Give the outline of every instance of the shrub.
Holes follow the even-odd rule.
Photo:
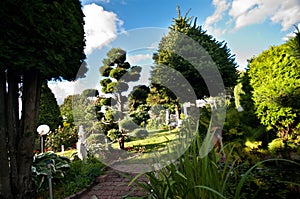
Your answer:
[[[60,127],[53,132],[48,135],[45,143],[45,147],[49,150],[55,151],[59,151],[60,150],[62,145],[64,145],[65,148],[74,147],[76,144],[78,140],[77,126],[69,127],[71,126],[67,127]]]
[[[70,167],[70,162],[68,158],[61,156],[58,155],[53,152],[49,152],[45,153],[41,153],[37,155],[34,156],[34,158],[32,168],[32,177],[36,187],[37,191],[46,190],[47,190],[49,185],[48,182],[47,178],[49,174],[53,177],[52,180],[54,184],[58,183],[60,179],[64,178],[66,172]]]
[[[89,186],[96,177],[102,174],[104,166],[100,161],[93,157],[89,157],[86,162],[82,161],[78,159],[71,162],[69,171],[68,171],[66,176],[64,180],[61,183],[62,188],[64,191],[63,190],[64,197],[71,195]],[[62,196],[60,195],[56,198],[61,198]]]
[[[131,137],[144,138],[148,136],[148,131],[144,129],[140,128],[139,129],[135,129],[132,133],[131,135],[133,136]]]
[[[231,156],[236,147],[225,146],[229,151],[226,155],[227,157],[225,163],[219,161],[219,157],[212,153],[203,157],[199,156],[199,150],[203,144],[201,139],[198,135],[190,146],[188,150],[176,161],[159,170],[145,173],[150,182],[136,182],[148,192],[148,198],[164,199],[173,198],[210,198],[214,199],[225,198],[232,198],[236,199],[243,198],[273,198],[289,198],[292,194],[296,195],[300,192],[294,189],[299,185],[297,178],[291,179],[284,177],[283,172],[278,175],[271,173],[269,167],[264,169],[263,165],[271,164],[275,166],[274,172],[278,172],[277,167],[279,161],[294,167],[297,172],[300,164],[289,160],[281,159],[267,159],[250,166],[246,164],[237,165],[236,160]],[[279,178],[270,183],[269,182],[274,176]],[[135,182],[142,173],[133,179],[131,183]],[[268,188],[264,187],[267,183]]]
[[[90,145],[100,143],[104,136],[103,134],[93,133],[94,134],[90,134],[86,139],[87,147],[89,148]]]
[[[132,131],[136,129],[137,128],[139,128],[139,124],[138,126],[133,120],[129,118],[124,118],[126,119],[121,120],[119,124],[122,130],[123,129],[126,131]]]
[[[56,181],[57,177],[53,178],[53,198],[64,198],[71,195],[76,193],[81,190],[89,186],[97,176],[100,176],[103,172],[104,165],[100,161],[94,157],[89,156],[86,161],[82,161],[77,158],[72,161],[68,161],[68,159],[64,157],[58,156],[52,152],[52,153],[43,154],[39,159],[46,159],[41,157],[55,158],[55,161],[60,162],[59,157],[67,161],[69,166],[67,170],[63,170],[64,175]],[[48,198],[49,194],[47,189],[48,185],[48,181],[49,180],[44,180],[43,189],[39,189],[38,196],[37,198]],[[37,167],[37,162],[35,162],[33,167]],[[61,170],[57,165],[56,163],[56,169]],[[46,179],[45,175],[40,174],[39,176],[43,176]],[[36,177],[36,170],[33,176]],[[44,165],[43,163],[40,165]]]

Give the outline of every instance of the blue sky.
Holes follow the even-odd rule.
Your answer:
[[[197,24],[219,41],[225,41],[235,56],[239,69],[245,69],[247,65],[246,60],[259,54],[273,45],[279,45],[284,43],[286,37],[290,35],[295,29],[293,25],[299,26],[300,22],[300,0],[187,0],[85,0],[81,0],[85,16],[86,47],[85,51],[88,58],[88,63],[91,68],[88,75],[89,79],[94,81],[97,85],[99,81],[94,80],[96,76],[101,75],[97,72],[106,51],[108,48],[121,46],[125,43],[131,46],[132,51],[128,59],[138,64],[142,63],[143,58],[150,60],[151,55],[148,51],[141,53],[143,48],[158,44],[160,37],[172,23],[173,18],[177,18],[176,5],[180,6],[182,16],[190,9],[188,16],[197,17]],[[68,94],[72,94],[70,88],[74,83],[70,82],[50,83],[49,85],[59,102]],[[141,35],[138,34],[141,30]]]

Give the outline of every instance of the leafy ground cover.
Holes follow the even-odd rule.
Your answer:
[[[49,152],[36,155],[35,158],[32,169],[33,173],[33,179],[36,185],[37,190],[37,198],[49,198],[49,189],[48,176],[50,172],[52,178],[53,196],[55,198],[63,198],[73,194],[89,186],[96,177],[100,175],[103,171],[104,165],[97,158],[89,157],[84,161],[77,158],[75,150],[70,150],[63,153],[67,156],[62,156],[53,152]],[[46,166],[51,163],[50,170]]]
[[[300,160],[293,160],[273,158],[268,153],[255,150],[257,147],[252,145],[245,150],[235,143],[229,143],[224,148],[227,155],[227,162],[220,162],[218,157],[213,153],[202,158],[199,157],[199,149],[202,143],[200,136],[197,137],[189,148],[177,161],[165,167],[160,170],[147,173],[150,184],[139,184],[147,190],[150,198],[237,198],[289,198],[300,194]],[[57,180],[53,179],[54,185],[54,198],[59,198],[69,196],[88,186],[97,176],[101,175],[103,164],[97,159],[89,157],[86,162],[74,158],[77,150],[70,150],[63,153],[46,153],[40,156],[40,164],[34,164],[45,167],[45,163],[50,158],[55,159],[55,166],[56,175],[63,173],[63,177],[57,177]],[[146,138],[132,138],[124,144],[127,149],[132,148],[126,153],[137,154],[141,154],[134,159],[128,160],[128,164],[134,163],[147,160],[153,152],[162,151],[161,156],[167,155],[171,152],[176,152],[176,150],[171,151],[169,146],[170,142],[179,143],[178,130],[174,129],[172,130],[151,130]],[[39,172],[44,179],[38,194],[40,198],[45,198],[49,197],[46,172]],[[113,143],[113,150],[118,150],[118,143]]]

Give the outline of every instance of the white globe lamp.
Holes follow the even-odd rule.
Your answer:
[[[37,129],[38,134],[40,135],[41,143],[41,153],[45,152],[44,151],[43,145],[44,147],[43,139],[43,135],[45,135],[50,131],[50,127],[48,125],[42,124],[44,125],[40,125]]]

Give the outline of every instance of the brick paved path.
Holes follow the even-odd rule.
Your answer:
[[[138,197],[143,198],[143,196],[146,196],[146,192],[139,187],[135,184],[128,186],[130,182],[137,174],[130,174],[122,173],[111,168],[107,168],[103,175],[96,178],[95,182],[92,186],[73,195],[68,197],[67,199],[122,199],[128,197]],[[146,176],[142,176],[137,180],[146,182]],[[130,178],[125,177],[123,175],[130,176]]]

